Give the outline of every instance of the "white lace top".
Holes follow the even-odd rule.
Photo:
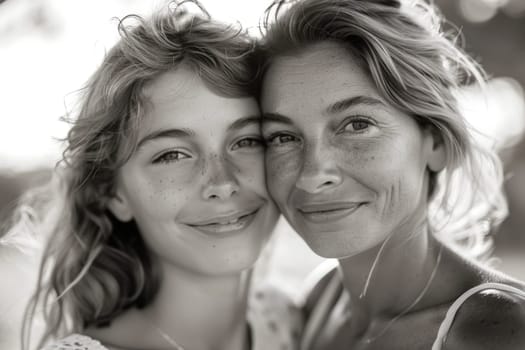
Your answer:
[[[302,326],[302,320],[298,309],[284,293],[272,287],[266,287],[260,289],[254,293],[249,304],[248,318],[252,331],[252,350],[297,350]],[[46,346],[41,350],[109,350],[99,341],[82,334],[73,334]]]

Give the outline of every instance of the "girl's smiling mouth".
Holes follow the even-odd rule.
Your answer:
[[[229,233],[234,233],[248,227],[252,222],[261,207],[253,210],[245,210],[225,215],[218,216],[187,225],[206,234]]]

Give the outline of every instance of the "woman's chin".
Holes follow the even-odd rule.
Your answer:
[[[376,246],[377,242],[359,241],[353,238],[349,238],[347,232],[325,232],[323,233],[318,232],[314,233],[301,235],[303,239],[312,251],[316,254],[322,257],[332,259],[343,259],[352,257],[368,251]]]

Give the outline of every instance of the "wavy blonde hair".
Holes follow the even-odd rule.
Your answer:
[[[439,173],[431,173],[429,185],[429,205],[428,218],[432,229],[438,237],[465,249],[471,256],[484,257],[491,252],[492,240],[489,234],[507,216],[507,207],[502,188],[503,174],[499,158],[493,151],[473,142],[472,129],[463,118],[458,107],[457,92],[463,86],[475,83],[483,86],[485,75],[477,63],[459,47],[457,31],[443,31],[443,18],[431,3],[418,0],[307,0],[287,1],[276,1],[267,9],[261,25],[262,36],[259,47],[262,63],[261,78],[275,59],[281,56],[299,54],[314,44],[325,41],[335,42],[345,48],[362,66],[369,75],[379,92],[391,105],[413,117],[420,125],[433,127],[442,138],[446,152],[446,169]]]
[[[44,252],[37,291],[27,311],[23,343],[28,348],[32,315],[42,306],[48,330],[39,344],[65,330],[74,331],[86,327],[105,326],[130,307],[145,307],[155,297],[160,281],[159,271],[149,253],[134,222],[120,222],[107,210],[107,203],[114,193],[116,172],[134,152],[138,132],[147,102],[143,94],[143,87],[160,75],[183,65],[192,69],[215,93],[229,97],[256,96],[256,65],[252,62],[254,43],[245,31],[235,25],[226,25],[212,20],[197,1],[183,1],[184,4],[170,5],[168,10],[158,11],[146,19],[131,14],[119,22],[118,28],[121,38],[106,56],[83,90],[78,110],[69,120],[73,124],[66,138],[67,148],[63,154],[63,160],[56,168],[54,185],[49,185],[46,192],[52,194],[46,205],[41,205],[39,230],[49,232],[50,237]],[[187,2],[195,3],[202,10],[197,14],[188,13]],[[51,207],[56,214],[49,218]]]

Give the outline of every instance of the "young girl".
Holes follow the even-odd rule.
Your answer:
[[[259,110],[255,97],[255,66],[252,62],[253,43],[241,30],[212,21],[206,15],[189,15],[184,5],[154,14],[149,20],[131,15],[120,23],[121,40],[111,49],[85,89],[78,113],[68,136],[64,160],[56,170],[59,187],[49,208],[60,208],[54,217],[41,216],[52,233],[44,253],[37,292],[27,313],[28,323],[42,305],[47,328],[42,344],[52,337],[69,335],[48,345],[44,349],[196,349],[293,349],[294,320],[290,306],[278,293],[256,293],[252,302],[248,303],[250,272],[275,224],[278,213],[266,191],[263,164],[263,148],[259,127]]]
[[[299,0],[288,7],[277,1],[275,21],[267,21],[261,48],[266,55],[262,85],[263,135],[267,143],[266,162],[269,191],[288,221],[318,255],[339,259],[339,268],[323,276],[311,289],[303,307],[307,318],[302,344],[302,349],[525,349],[525,284],[477,263],[465,250],[459,250],[454,243],[469,243],[478,256],[490,248],[487,237],[507,213],[501,190],[501,167],[494,155],[473,143],[465,122],[459,112],[454,92],[469,81],[483,79],[476,64],[456,47],[440,28],[440,18],[434,8],[426,2],[414,0]]]

